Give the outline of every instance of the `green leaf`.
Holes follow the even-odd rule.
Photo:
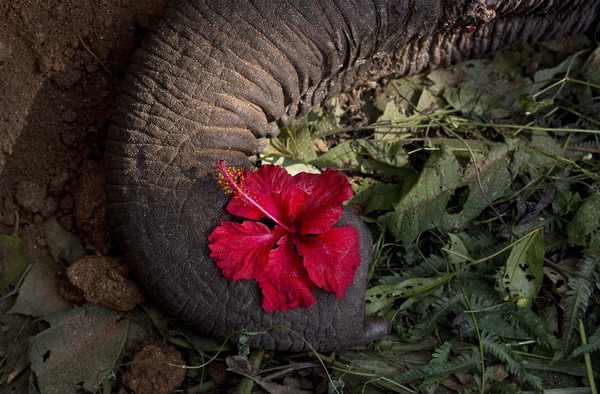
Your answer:
[[[388,308],[392,305],[396,298],[408,298],[422,292],[427,291],[433,286],[441,280],[444,276],[436,276],[428,278],[411,278],[394,285],[384,284],[373,287],[367,290],[366,295],[366,314],[371,315],[376,314]]]
[[[514,320],[518,321],[520,325],[530,331],[537,342],[541,345],[549,349],[554,350],[558,349],[558,341],[542,318],[535,313],[530,309],[522,308],[518,308],[510,312],[507,317],[510,319],[514,317]]]
[[[411,329],[409,333],[411,340],[416,340],[421,338],[433,331],[439,321],[443,320],[449,314],[456,311],[461,305],[459,297],[444,297],[439,299],[432,304],[432,310],[426,318],[422,320]]]
[[[321,168],[340,168],[355,167],[358,165],[356,152],[353,148],[353,141],[348,141],[336,146],[316,159],[310,161],[311,164]]]
[[[382,216],[381,220],[395,237],[407,246],[411,244],[422,232],[434,228],[448,232],[461,227],[470,220],[476,217],[488,204],[482,195],[478,184],[475,170],[472,164],[465,166],[461,165],[454,155],[444,148],[440,151],[434,152],[425,164],[417,181],[405,194],[394,207],[394,211]],[[499,196],[510,186],[514,177],[512,170],[521,164],[517,162],[510,163],[511,153],[515,146],[498,142],[489,150],[476,155],[480,172],[481,183],[490,201],[494,201]],[[448,212],[447,207],[453,195],[460,188],[468,188],[468,196],[459,212]]]
[[[455,109],[459,110],[465,114],[474,115],[481,119],[489,107],[489,103],[491,96],[486,92],[474,81],[469,80],[460,84],[456,87],[451,87],[446,89],[443,96],[450,105]]]
[[[428,88],[433,94],[438,95],[443,91],[449,86],[454,85],[457,81],[457,75],[451,71],[447,69],[438,69],[434,70],[427,74],[426,78],[434,84]]]
[[[402,189],[402,185],[396,184],[389,184],[377,183],[373,189],[371,196],[366,206],[365,214],[378,210],[383,210],[387,211],[392,209],[394,204],[400,199],[400,193]]]
[[[495,356],[496,358],[505,363],[508,371],[538,389],[542,389],[542,382],[540,378],[528,372],[524,366],[522,361],[518,359],[515,353],[507,344],[503,344],[499,342],[497,337],[487,334],[481,339],[481,345],[484,352],[488,352]]]
[[[585,200],[574,216],[572,221],[567,226],[567,233],[569,242],[585,247],[584,253],[591,255],[596,255],[600,254],[600,193],[596,192],[587,198]]]
[[[534,94],[536,92],[541,90],[545,84],[540,84],[540,82],[545,82],[562,74],[566,72],[571,69],[577,68],[577,65],[581,63],[579,56],[581,53],[581,51],[570,56],[562,62],[556,67],[549,68],[536,71],[534,75],[534,80],[537,84],[532,87],[530,93]]]
[[[453,264],[459,264],[467,261],[471,261],[472,259],[462,238],[458,234],[449,233],[450,243],[448,250],[448,261]]]
[[[524,94],[520,96],[519,101],[525,115],[530,115],[535,113],[542,109],[543,109],[554,104],[554,99],[545,99],[539,102],[530,94]]]
[[[278,165],[286,169],[287,172],[291,175],[295,175],[301,172],[311,173],[316,174],[320,174],[321,172],[319,169],[312,165],[303,163],[288,157],[279,157],[271,156],[269,157],[260,158],[263,164],[273,164]]]
[[[81,307],[76,307],[68,312],[59,314],[46,319],[51,323],[51,327],[37,335],[31,340],[29,354],[32,369],[36,374],[40,391],[44,393],[64,393],[77,392],[82,389],[91,392],[96,392],[102,383],[111,373],[122,353],[128,330],[129,320],[123,318],[123,314],[89,303]]]
[[[574,276],[569,279],[568,284],[569,290],[567,291],[564,306],[565,311],[563,320],[562,333],[559,350],[555,354],[553,360],[555,361],[563,357],[567,352],[569,348],[571,340],[578,329],[578,321],[583,315],[587,308],[590,297],[592,293],[593,286],[592,282],[584,278],[589,277],[593,278],[597,276],[598,268],[600,265],[600,258],[584,257],[580,262],[577,271],[578,276]]]
[[[584,353],[589,353],[594,352],[600,349],[600,327],[597,327],[595,332],[587,339],[588,343],[585,345],[581,345],[573,351],[569,358],[574,358],[579,356]]]
[[[6,289],[10,285],[12,281],[19,277],[25,269],[27,264],[24,250],[18,235],[18,223],[17,221],[13,234],[0,236],[0,262],[3,266],[0,266],[0,293]]]
[[[310,164],[322,168],[328,167],[333,168],[359,168],[362,173],[371,173],[379,171],[385,174],[391,174],[395,173],[395,169],[402,167],[407,163],[408,155],[402,148],[403,142],[392,142],[381,140],[360,140],[347,141],[337,146],[315,159],[309,161]]]
[[[442,363],[435,362],[435,359],[425,366],[419,368],[413,369],[391,378],[394,381],[399,384],[404,384],[427,377],[439,376],[441,379],[445,379],[447,375],[458,371],[466,371],[472,368],[478,368],[480,365],[480,361],[479,352],[474,349],[470,352],[464,353],[450,361]]]
[[[540,291],[543,278],[543,263],[545,247],[543,240],[542,229],[537,229],[523,237],[513,247],[499,278],[496,280],[496,290],[499,291],[503,299],[512,301],[522,307],[530,307],[534,299]]]

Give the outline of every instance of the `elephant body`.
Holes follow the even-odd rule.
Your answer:
[[[287,0],[227,1],[173,0],[134,56],[114,115],[106,150],[107,188],[111,218],[124,255],[144,289],[176,317],[199,330],[221,338],[240,328],[256,332],[279,324],[293,329],[297,334],[280,327],[250,338],[250,346],[297,351],[308,348],[302,337],[320,352],[367,343],[389,330],[389,323],[379,318],[364,318],[364,295],[371,249],[370,235],[357,217],[345,211],[342,222],[359,228],[361,243],[361,265],[345,297],[338,298],[319,289],[315,290],[316,303],[307,309],[267,312],[262,309],[260,287],[252,280],[228,281],[209,255],[208,236],[223,220],[234,220],[223,208],[229,197],[219,189],[215,176],[216,162],[225,159],[228,165],[247,167],[265,144],[265,138],[277,135],[280,128],[327,100],[362,83],[388,75],[411,74],[446,65],[520,43],[585,31],[597,18],[600,0],[545,1],[453,0]]]

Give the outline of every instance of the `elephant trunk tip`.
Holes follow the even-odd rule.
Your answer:
[[[367,344],[375,341],[380,339],[391,332],[391,322],[386,318],[382,316],[367,316],[364,321],[363,338],[361,338],[361,343]]]

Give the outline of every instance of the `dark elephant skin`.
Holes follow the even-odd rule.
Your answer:
[[[207,236],[224,220],[240,220],[230,217],[223,208],[229,198],[216,186],[216,161],[226,160],[227,165],[247,167],[264,145],[266,137],[277,135],[279,129],[324,101],[365,82],[385,76],[415,73],[474,57],[521,42],[531,42],[584,31],[596,22],[600,0],[571,1],[459,0],[292,0],[220,1],[174,0],[134,55],[113,120],[106,149],[107,189],[112,222],[126,259],[146,291],[163,305],[166,311],[201,331],[222,339],[239,328],[256,332],[276,325],[288,327],[293,331],[277,327],[249,339],[252,347],[297,351],[308,349],[307,342],[320,352],[365,344],[388,332],[390,324],[384,318],[364,318],[364,296],[372,243],[368,231],[356,216],[346,211],[342,221],[358,227],[361,237],[361,263],[354,281],[343,298],[315,289],[316,303],[307,309],[267,312],[262,309],[260,289],[254,280],[228,281],[209,256]]]

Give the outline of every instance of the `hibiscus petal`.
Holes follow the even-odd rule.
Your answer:
[[[301,234],[320,234],[332,228],[340,219],[343,209],[342,203],[350,199],[353,191],[346,177],[339,174],[337,170],[327,169],[321,174],[299,173],[293,177],[293,182],[302,193],[298,193],[291,211],[292,216],[295,218],[295,225]]]
[[[240,224],[232,222],[222,222],[220,226],[216,227],[208,238],[211,252],[210,256],[214,259],[218,267],[222,269],[223,275],[231,280],[248,279],[256,279],[262,276],[267,266],[270,251],[285,231],[278,226],[272,231],[263,223],[246,221]]]
[[[298,191],[292,182],[292,176],[288,174],[284,168],[274,165],[264,165],[254,172],[247,170],[242,181],[239,186],[257,203],[271,215],[285,225],[292,226],[292,221],[290,214],[290,207]],[[267,216],[261,210],[254,205],[250,203],[239,193],[235,193],[234,197],[230,200],[226,208],[231,214],[248,218],[248,219],[257,220]]]
[[[287,234],[279,239],[276,249],[271,250],[269,257],[268,267],[263,276],[259,279],[259,283],[262,288],[263,296],[263,308],[268,311],[273,311],[279,308],[283,311],[294,308],[298,305],[307,308],[315,302],[315,297],[311,294],[315,287],[302,263],[302,259],[293,251],[293,235]]]
[[[333,290],[337,297],[343,297],[347,286],[353,282],[354,272],[360,264],[359,243],[359,233],[353,226],[344,226],[332,229],[322,234],[312,237],[297,235],[294,241],[299,254],[303,257],[303,263],[312,281],[318,286],[329,292]]]

